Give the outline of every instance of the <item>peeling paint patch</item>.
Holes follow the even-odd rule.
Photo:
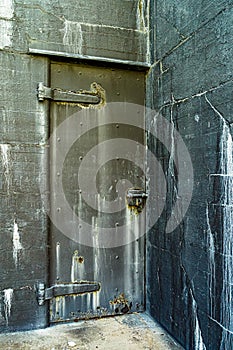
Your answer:
[[[23,249],[21,242],[20,241],[20,236],[17,223],[14,220],[13,235],[13,256],[16,268],[18,265],[19,252]]]
[[[62,29],[63,33],[63,44],[65,45],[72,46],[74,49],[76,54],[82,54],[82,47],[83,41],[82,28],[80,23],[79,22],[75,22],[66,20],[64,22],[64,29]]]
[[[6,323],[8,326],[9,319],[11,314],[11,310],[13,294],[13,289],[9,288],[11,289],[5,289],[4,292],[4,305],[5,317]]]

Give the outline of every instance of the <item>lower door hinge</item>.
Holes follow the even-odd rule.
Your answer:
[[[57,284],[52,286],[48,288],[46,288],[44,283],[38,283],[37,288],[37,300],[39,305],[43,305],[46,300],[49,300],[55,297],[62,296],[77,295],[87,293],[95,292],[100,290],[100,283],[90,282],[83,282],[79,283],[71,283]]]

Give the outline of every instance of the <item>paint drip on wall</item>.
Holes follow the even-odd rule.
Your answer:
[[[9,145],[7,144],[0,144],[1,157],[2,161],[3,172],[5,179],[6,188],[7,194],[9,194],[10,182],[10,152]]]
[[[18,265],[19,254],[23,247],[20,241],[20,234],[18,228],[18,224],[17,226],[16,220],[14,220],[13,233],[13,256],[16,268]]]
[[[62,29],[63,33],[63,44],[69,46],[71,46],[74,50],[76,54],[82,54],[82,47],[83,41],[82,28],[80,23],[71,21],[65,20],[64,25],[64,29]]]
[[[11,289],[5,289],[4,292],[4,308],[6,324],[8,325],[9,320],[11,313],[12,302],[13,294],[13,289],[9,288]]]

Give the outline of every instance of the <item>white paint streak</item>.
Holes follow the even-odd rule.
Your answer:
[[[144,0],[138,0],[137,11],[137,29],[144,32],[145,30],[146,32],[146,28],[144,15],[145,5]]]
[[[8,194],[9,194],[10,180],[10,154],[9,145],[5,144],[0,144],[0,147],[2,159],[3,171],[6,183],[6,189]]]
[[[224,331],[228,332],[228,333],[233,335],[233,331],[230,331],[230,330],[226,328],[220,323],[215,319],[209,316],[210,319],[221,327]]]
[[[194,297],[192,292],[191,290],[192,302],[192,306],[194,327],[194,346],[193,350],[206,350],[206,346],[205,345],[202,337],[201,330],[199,323],[197,312],[197,305]]]
[[[205,95],[206,101],[219,117],[222,125],[222,134],[220,142],[220,155],[219,174],[211,174],[215,176],[219,175],[221,178],[221,185],[222,191],[220,200],[221,204],[223,220],[222,227],[222,231],[223,239],[222,244],[223,270],[223,285],[221,297],[221,309],[220,322],[216,321],[221,327],[223,329],[220,350],[230,349],[232,336],[229,330],[233,330],[233,301],[232,297],[233,289],[233,229],[232,231],[233,223],[233,211],[232,207],[233,197],[233,164],[232,149],[233,143],[230,128],[224,117],[213,105]]]
[[[214,297],[215,289],[216,278],[215,275],[215,251],[214,238],[211,229],[209,218],[209,210],[208,205],[207,203],[206,210],[207,230],[207,241],[209,257],[208,262],[208,267],[209,273],[208,277],[209,287],[209,297],[210,315],[211,317],[215,317],[215,305],[216,307],[213,297]]]
[[[233,173],[232,150],[232,138],[229,127],[224,119],[223,124],[223,131],[220,146],[221,159],[220,172],[229,176],[222,178],[223,184],[222,202],[223,206],[223,286],[221,298],[221,323],[223,327],[222,340],[220,349],[222,350],[231,347],[231,336],[228,331],[225,330],[233,329],[233,301],[232,297],[233,289],[233,230],[233,210],[231,205],[228,205],[233,202]]]
[[[64,22],[64,28],[62,31],[64,32],[63,39],[63,44],[68,46],[72,46],[72,48],[74,48],[76,54],[82,54],[82,47],[83,41],[82,28],[80,23],[79,22],[75,22],[66,20]]]
[[[13,289],[5,289],[4,292],[4,308],[6,323],[8,326],[8,322],[11,314],[12,301],[13,293]]]
[[[13,256],[16,268],[18,266],[18,262],[19,254],[23,247],[20,241],[20,236],[17,223],[14,220],[13,235]]]

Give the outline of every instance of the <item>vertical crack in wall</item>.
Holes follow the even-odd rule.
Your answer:
[[[11,314],[11,310],[13,294],[13,289],[9,288],[11,289],[5,289],[4,292],[4,306],[5,318],[7,326],[8,326],[9,320]]]
[[[17,223],[16,224],[16,220],[14,221],[13,232],[13,257],[15,264],[16,268],[18,265],[19,254],[23,247],[20,241],[20,236]]]

